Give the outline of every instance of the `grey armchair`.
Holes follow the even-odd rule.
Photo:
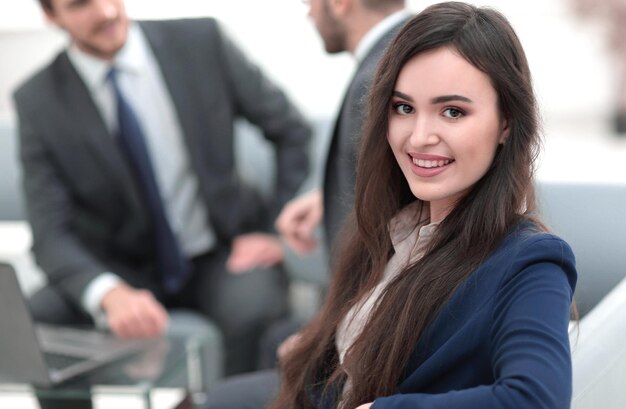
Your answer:
[[[626,210],[626,184],[622,185],[550,183],[539,183],[539,198],[544,217],[554,231],[568,241],[574,250],[579,276],[575,300],[582,318],[578,323],[573,323],[570,336],[573,364],[573,394],[572,409],[621,409],[626,407],[626,280]]]

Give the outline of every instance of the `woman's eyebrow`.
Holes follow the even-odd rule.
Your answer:
[[[465,96],[453,94],[454,95],[445,95],[432,98],[431,101],[432,104],[437,104],[449,102],[454,101],[460,101],[469,103],[473,103],[473,101]],[[393,96],[412,102],[414,101],[412,97],[406,94],[396,90],[394,90],[392,94]]]
[[[413,102],[413,99],[408,95],[396,90],[394,90],[392,95],[406,100],[412,102]]]
[[[431,99],[431,103],[433,104],[437,104],[449,102],[454,101],[460,101],[470,103],[474,102],[472,100],[464,96],[460,95],[445,95],[443,96],[439,96]]]

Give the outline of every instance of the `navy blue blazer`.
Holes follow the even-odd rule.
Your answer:
[[[577,277],[574,256],[568,244],[554,235],[536,232],[527,224],[510,233],[503,243],[457,290],[425,332],[416,346],[405,371],[406,375],[398,386],[397,394],[376,399],[371,409],[467,409],[540,408],[569,409],[572,389],[571,359],[568,332],[571,302]]]

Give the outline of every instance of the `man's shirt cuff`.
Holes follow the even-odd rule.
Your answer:
[[[81,300],[83,308],[91,315],[97,328],[102,329],[108,328],[108,326],[105,314],[101,307],[102,300],[107,293],[122,282],[121,278],[110,272],[105,272],[93,279],[87,286],[84,292]]]

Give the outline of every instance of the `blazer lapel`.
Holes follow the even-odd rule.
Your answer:
[[[61,81],[63,85],[60,89],[63,94],[62,99],[68,105],[68,111],[73,113],[73,126],[76,131],[73,135],[80,138],[82,143],[98,158],[104,174],[110,175],[125,192],[133,203],[141,208],[141,201],[134,183],[132,174],[128,164],[117,145],[115,139],[108,131],[100,114],[91,97],[87,88],[70,62],[65,52],[60,59],[60,71],[62,75]]]

